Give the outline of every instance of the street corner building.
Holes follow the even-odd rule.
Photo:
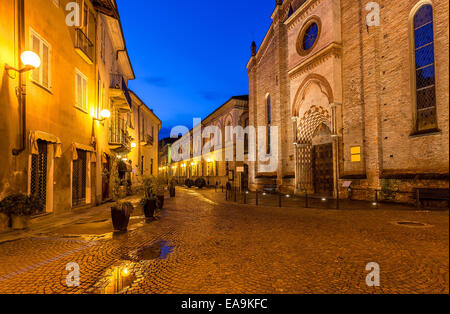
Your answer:
[[[62,212],[79,207],[96,205],[112,198],[111,194],[114,168],[118,170],[122,185],[138,184],[142,176],[156,174],[158,161],[158,134],[161,128],[161,122],[136,94],[128,90],[128,81],[135,77],[126,46],[119,14],[115,1],[107,0],[98,1],[82,0],[75,1],[55,0],[1,0],[0,5],[0,102],[2,106],[0,140],[0,199],[12,194],[19,193],[38,196],[44,203],[43,213]],[[31,51],[40,58],[40,65],[33,69],[24,67],[24,53]]]
[[[260,47],[254,43],[251,48],[251,58],[247,65],[249,81],[249,110],[250,126],[277,126],[279,130],[278,148],[279,152],[278,169],[272,173],[259,172],[260,162],[249,162],[249,183],[252,190],[260,189],[269,184],[276,184],[281,191],[315,194],[332,197],[338,196],[364,200],[378,199],[408,203],[414,201],[414,191],[419,188],[448,188],[449,168],[449,53],[448,22],[449,2],[445,0],[414,0],[374,2],[370,8],[365,1],[342,0],[277,0],[271,17],[273,21]]]

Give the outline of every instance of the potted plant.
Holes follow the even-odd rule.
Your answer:
[[[176,196],[175,180],[173,178],[170,182],[169,189],[170,197],[172,198]]]
[[[159,210],[163,209],[164,205],[165,189],[165,182],[164,177],[160,176],[158,176],[154,181],[154,191],[156,196],[157,202],[157,207]]]
[[[141,201],[140,203],[143,208],[144,214],[147,219],[149,219],[153,218],[155,213],[156,207],[156,199],[152,198],[144,197]]]
[[[113,158],[115,159],[112,159],[112,165],[110,175],[110,182],[112,199],[117,202],[121,197],[121,190],[120,192],[121,184],[121,178],[120,180],[118,165],[119,161],[117,158]]]
[[[113,206],[111,208],[111,213],[113,226],[115,231],[124,232],[126,232],[128,227],[129,222],[131,213],[133,212],[133,205],[129,202],[120,202]]]
[[[154,215],[156,208],[156,200],[157,200],[155,192],[155,179],[151,177],[148,177],[143,180],[144,197],[141,201],[141,205],[142,205],[145,216],[145,217],[149,219],[154,217]]]
[[[195,181],[195,185],[200,189],[204,188],[206,186],[206,182],[203,178],[199,178]]]
[[[17,230],[23,230],[28,228],[30,223],[31,216],[40,212],[43,208],[42,201],[38,198],[33,196],[29,196],[22,194],[16,194],[10,196],[6,198],[1,202],[2,212],[10,216],[12,229]]]
[[[131,179],[128,179],[127,182],[127,195],[130,196],[134,194],[133,189],[133,184]]]

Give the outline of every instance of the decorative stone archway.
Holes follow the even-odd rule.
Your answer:
[[[297,144],[307,144],[312,143],[312,140],[314,133],[321,124],[326,124],[331,130],[331,118],[328,112],[324,108],[318,107],[313,105],[303,116],[298,122],[297,127]]]
[[[312,106],[297,123],[296,161],[296,189],[310,192],[314,192],[314,176],[313,167],[314,155],[313,138],[319,128],[323,125],[330,129],[331,121],[330,117],[327,111],[320,107]]]
[[[330,135],[335,131],[335,124],[332,116],[333,110],[331,105],[334,101],[333,94],[331,87],[325,78],[316,74],[310,74],[299,87],[292,110],[295,131],[296,155],[296,185],[295,187],[297,191],[307,191],[311,193],[315,192],[315,185],[314,164],[316,148],[313,145],[313,139],[319,128],[323,127],[327,129]],[[334,146],[330,136],[330,143],[327,152],[331,155],[329,161],[331,165],[331,180],[334,181],[334,173],[333,166],[334,162],[333,157]]]
[[[304,110],[305,104],[308,100],[308,91],[315,87],[319,89],[321,93],[327,101],[327,105],[334,103],[334,95],[331,86],[326,79],[322,76],[318,74],[309,74],[304,80],[298,89],[297,93],[294,99],[292,110],[292,117],[300,117],[302,114],[302,109]]]

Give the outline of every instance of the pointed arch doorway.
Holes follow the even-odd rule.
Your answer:
[[[336,143],[334,133],[336,130],[333,116],[334,112],[331,105],[334,101],[333,93],[331,87],[325,78],[317,74],[310,74],[305,79],[299,88],[293,103],[292,114],[294,122],[296,153],[296,190],[302,193],[306,191],[311,194],[328,197],[334,195],[335,181],[335,159]]]

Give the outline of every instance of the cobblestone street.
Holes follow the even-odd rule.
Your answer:
[[[146,224],[139,208],[132,219],[130,232],[120,235],[89,231],[111,229],[108,208],[104,206],[103,219],[91,217],[89,223],[83,226],[83,221],[19,239],[0,243],[0,293],[153,293],[157,294],[176,293],[416,293],[449,293],[449,211],[419,212],[413,210],[327,210],[244,206],[224,202],[223,194],[206,191],[179,189],[175,199],[166,199],[165,209],[155,221]],[[381,288],[368,288],[366,284],[366,264],[377,262],[381,269]],[[80,287],[68,287],[66,264],[74,262],[80,265]],[[400,225],[396,222],[420,222],[426,226]]]

